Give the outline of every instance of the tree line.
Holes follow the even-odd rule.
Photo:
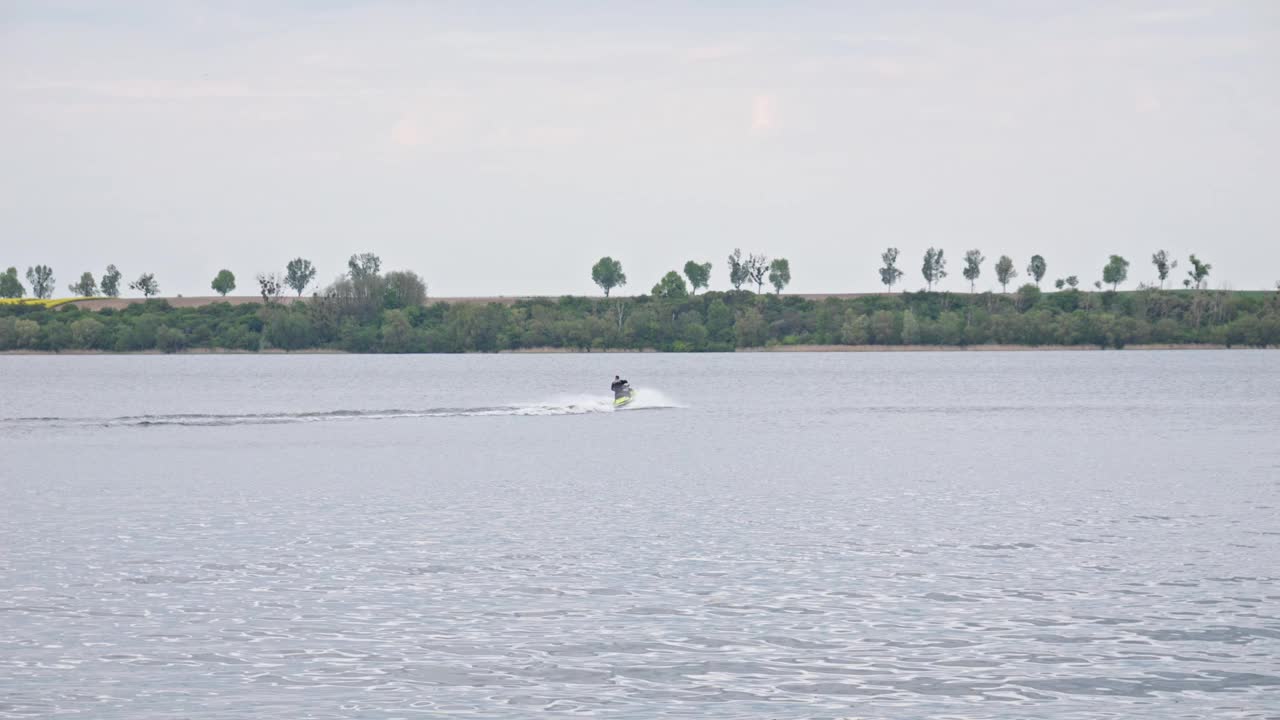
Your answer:
[[[426,286],[415,273],[381,272],[370,264],[358,264],[306,302],[273,296],[264,303],[238,304],[219,302],[197,307],[176,307],[156,298],[117,310],[86,311],[73,304],[51,309],[35,305],[0,305],[0,350],[186,351],[191,350],[336,350],[352,352],[485,352],[549,348],[591,350],[730,351],[741,348],[844,345],[965,347],[992,344],[1115,347],[1137,344],[1280,346],[1280,292],[1164,291],[1154,288],[1131,292],[1069,290],[1043,293],[1031,282],[1010,293],[910,292],[821,299],[737,290],[616,298],[563,297],[522,300],[509,303],[426,303]]]
[[[1094,286],[1100,292],[1084,292],[1074,275],[1054,282],[1058,292],[1041,292],[1049,265],[1041,255],[1031,256],[1025,272],[1031,281],[1010,292],[1007,287],[1018,274],[1012,259],[1002,255],[993,265],[1001,293],[975,291],[986,258],[977,249],[965,253],[963,274],[971,292],[958,294],[934,289],[947,273],[945,252],[929,247],[920,266],[927,290],[814,300],[781,294],[791,278],[789,261],[735,249],[727,258],[730,291],[708,291],[713,264],[692,260],[662,276],[646,296],[610,297],[627,280],[620,261],[604,256],[591,269],[592,277],[606,296],[529,299],[511,303],[427,303],[427,284],[414,271],[383,271],[381,257],[369,252],[351,255],[345,272],[302,302],[303,292],[315,282],[316,268],[305,258],[295,258],[280,272],[258,273],[256,279],[262,303],[178,308],[154,297],[155,277],[145,272],[132,284],[148,299],[119,310],[85,311],[72,304],[56,308],[0,303],[0,350],[183,351],[193,349],[253,351],[318,349],[357,352],[482,352],[544,348],[608,350],[720,351],[778,345],[891,345],[960,346],[992,344],[1122,346],[1145,343],[1280,346],[1280,292],[1224,292],[1206,288],[1211,266],[1193,255],[1183,291],[1164,291],[1163,285],[1178,263],[1161,250],[1151,257],[1161,284],[1141,284],[1137,292],[1116,292],[1128,278],[1129,262],[1112,255]],[[116,294],[122,277],[111,265],[96,284],[88,272],[71,289]],[[881,280],[889,289],[902,280],[898,249],[889,247],[882,255]],[[36,265],[26,275],[40,296],[49,297],[54,280],[51,268]],[[212,278],[211,287],[223,296],[235,288],[236,276],[225,268]],[[0,276],[0,288],[11,292],[18,272],[13,267]],[[767,281],[775,293],[762,293]]]
[[[260,292],[265,298],[269,294],[279,295],[284,287],[293,288],[299,297],[316,277],[316,270],[310,261],[303,258],[296,258],[288,263],[283,274],[274,272],[258,273],[256,277]],[[66,286],[74,298],[108,297],[113,299],[121,295],[122,273],[112,264],[107,266],[99,281],[90,270],[83,272],[77,281]],[[31,297],[38,299],[52,299],[57,288],[53,269],[47,265],[35,265],[27,269],[25,276],[30,288]],[[21,281],[16,267],[10,266],[0,277],[0,298],[15,299],[26,297],[28,289]],[[136,279],[127,283],[127,288],[139,292],[145,299],[160,295],[160,287],[154,273],[144,272]],[[211,289],[223,297],[236,289],[238,280],[230,269],[222,269],[212,278]]]
[[[745,256],[736,248],[727,260],[729,285],[736,291],[753,284],[759,294],[767,282],[779,296],[792,280],[789,260],[752,253]],[[651,288],[649,295],[671,299],[693,295],[709,287],[712,263],[690,260],[683,266],[683,274],[672,269]],[[299,298],[318,274],[310,260],[299,257],[288,262],[283,273],[258,273],[255,278],[264,302],[291,287]],[[115,265],[108,265],[99,282],[89,270],[67,288],[75,297],[120,296],[122,275]],[[608,299],[612,291],[628,283],[620,261],[605,255],[591,269],[591,278]],[[928,292],[948,276],[945,250],[929,246],[924,254],[920,272]],[[1115,291],[1128,280],[1130,262],[1120,255],[1111,255],[1093,286],[1100,291],[1106,285]],[[25,274],[33,298],[52,299],[56,284],[52,268],[46,265],[29,266]],[[906,274],[899,265],[900,249],[891,247],[881,254],[880,281],[890,293]],[[962,274],[974,293],[987,257],[976,248],[964,253]],[[1191,253],[1184,288],[1205,289],[1212,266]],[[12,265],[0,277],[0,298],[22,298],[28,292]],[[1003,254],[993,264],[994,275],[1003,293],[1018,275],[1013,259]],[[1178,264],[1163,248],[1151,256],[1161,288]],[[148,298],[159,295],[160,289],[154,273],[143,273],[126,286]],[[213,278],[210,288],[223,297],[237,288],[237,278],[230,269],[221,269]],[[1049,266],[1042,255],[1034,254],[1024,272],[1040,288]],[[1054,280],[1058,290],[1079,288],[1080,278],[1073,274]],[[378,258],[370,252],[352,258],[348,263],[367,263]],[[1148,283],[1140,283],[1139,290],[1148,287]]]
[[[762,292],[764,283],[768,282],[778,295],[791,281],[790,263],[786,258],[768,259],[764,254],[750,254],[744,258],[740,249],[735,249],[728,259],[730,285],[736,290],[740,290],[744,284],[755,284],[757,293]],[[696,294],[698,289],[706,289],[710,282],[712,263],[690,260],[683,266],[683,276],[674,269],[665,274],[650,291],[651,296],[669,299],[681,298]],[[591,269],[592,279],[608,299],[612,289],[626,285],[627,281],[621,262],[605,255]]]
[[[1122,256],[1112,254],[1101,270],[1100,277],[1093,285],[1100,290],[1109,285],[1113,291],[1127,281],[1130,262]],[[945,250],[931,247],[924,253],[921,273],[928,290],[947,276]],[[898,265],[899,250],[891,246],[881,256],[882,266],[879,270],[880,281],[891,291],[905,274]],[[976,292],[976,284],[983,271],[983,265],[987,259],[979,249],[973,249],[964,253],[962,275],[970,283],[970,293]],[[1189,259],[1192,267],[1183,283],[1185,288],[1200,289],[1207,287],[1208,277],[1212,266],[1199,260],[1193,253]],[[1007,255],[1001,255],[993,265],[994,275],[1003,292],[1008,292],[1008,285],[1019,275],[1013,259]],[[1178,265],[1178,261],[1171,259],[1169,253],[1163,249],[1153,253],[1151,260],[1159,280],[1158,289],[1162,289],[1169,275]],[[1036,254],[1031,256],[1025,272],[1038,289],[1048,272],[1048,264],[1042,255]],[[1081,282],[1076,274],[1055,279],[1054,285],[1058,290],[1077,289]],[[1152,287],[1143,282],[1138,289]]]
[[[749,254],[744,258],[740,249],[735,249],[728,259],[728,281],[734,291],[754,283],[758,294],[766,281],[779,293],[792,281],[789,261],[784,258],[769,260],[764,254]],[[690,260],[683,267],[683,276],[672,269],[649,292],[654,297],[685,297],[708,287],[712,263]],[[627,278],[620,261],[605,255],[591,269],[592,280],[608,298],[613,289],[626,285]],[[922,256],[921,275],[929,292],[948,275],[946,255],[944,249],[929,247]],[[1110,255],[1094,285],[1099,291],[1108,285],[1114,291],[1127,281],[1130,262],[1120,255]],[[881,256],[881,267],[877,269],[880,281],[890,293],[906,274],[899,265],[900,249],[889,246]],[[973,294],[987,258],[978,248],[964,253],[962,273]],[[1192,254],[1189,258],[1191,268],[1183,282],[1185,288],[1202,289],[1206,287],[1212,266]],[[993,265],[995,278],[1004,293],[1019,273],[1012,258],[1002,254]],[[1150,257],[1159,280],[1158,288],[1162,289],[1171,272],[1179,266],[1163,248]],[[1041,254],[1031,256],[1025,272],[1038,289],[1048,272],[1048,263]],[[1079,288],[1080,280],[1075,274],[1055,279],[1054,285],[1059,290]],[[1146,283],[1141,283],[1139,289],[1151,287]]]

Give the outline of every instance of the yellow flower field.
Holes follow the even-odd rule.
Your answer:
[[[77,297],[77,298],[44,299],[24,298],[0,298],[0,305],[36,305],[51,308],[78,301],[90,299],[92,298]]]

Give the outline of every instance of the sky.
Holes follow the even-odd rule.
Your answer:
[[[978,289],[995,288],[994,260],[1008,253],[1021,271],[1035,252],[1047,258],[1049,279],[1075,274],[1091,286],[1112,252],[1131,260],[1129,287],[1156,277],[1148,258],[1157,248],[1210,261],[1212,287],[1273,288],[1280,276],[1280,3],[1269,0],[822,2],[422,2],[315,0],[136,1],[0,0],[0,267],[50,264],[61,292],[81,273],[115,263],[128,278],[153,271],[164,294],[206,295],[219,268],[235,271],[243,294],[255,293],[254,276],[302,255],[330,282],[354,252],[376,251],[387,269],[412,269],[424,277],[433,296],[592,294],[590,266],[604,254],[621,260],[629,280],[622,294],[640,294],[690,259],[713,262],[711,289],[727,288],[727,255],[735,248],[790,259],[795,293],[878,291],[879,254],[889,245],[901,248],[905,288],[923,287],[919,260],[927,247],[943,247],[949,262],[943,289],[968,290],[961,273],[963,251],[977,247],[988,257]]]

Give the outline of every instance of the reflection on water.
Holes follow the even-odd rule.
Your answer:
[[[1273,353],[918,356],[909,359],[812,356],[626,357],[627,374],[648,377],[679,401],[656,413],[454,413],[444,411],[578,406],[544,399],[572,395],[577,377],[605,374],[614,358],[467,359],[297,358],[297,367],[262,358],[217,359],[193,384],[191,359],[93,358],[56,382],[82,386],[52,403],[3,380],[15,404],[2,410],[1,452],[0,716],[316,718],[441,716],[518,717],[539,713],[629,717],[1263,718],[1280,714],[1280,447],[1280,379]],[[128,387],[129,361],[148,362],[149,396],[113,390]],[[1159,396],[1114,382],[1131,374],[1179,392]],[[331,378],[356,372],[373,393],[359,394]],[[262,376],[279,392],[266,400],[243,379]],[[136,418],[214,418],[231,422],[123,422]],[[263,418],[341,417],[343,422],[257,422]],[[13,363],[4,378],[52,371]],[[396,417],[378,407],[438,408]],[[742,377],[772,377],[735,396]],[[977,392],[995,380],[1006,393]]]

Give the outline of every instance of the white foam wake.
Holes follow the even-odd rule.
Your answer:
[[[515,416],[543,417],[610,413],[615,412],[611,396],[577,396],[560,398],[547,402],[485,407],[442,407],[417,409],[343,410],[307,412],[175,414],[156,414],[110,417],[48,417],[0,418],[0,428],[30,429],[56,427],[91,427],[222,426],[284,424],[424,418]],[[661,392],[652,389],[638,388],[636,400],[624,409],[628,411],[646,409],[668,409],[684,407]]]
[[[657,409],[677,409],[687,407],[668,395],[654,388],[642,387],[635,387],[636,396],[633,402],[622,409],[626,410]]]

